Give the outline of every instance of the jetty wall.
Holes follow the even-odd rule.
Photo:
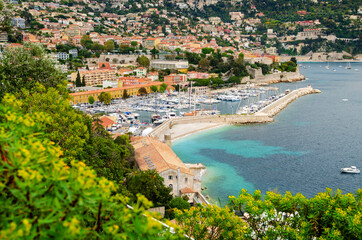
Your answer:
[[[308,87],[304,88],[300,88],[293,91],[262,109],[254,115],[259,115],[271,117],[275,116],[278,113],[282,110],[289,104],[298,98],[302,96],[314,93],[320,93],[321,91],[317,89],[313,89],[312,87]]]
[[[236,115],[221,115],[199,116],[194,116],[184,117],[172,119],[166,121],[156,128],[150,133],[146,136],[155,137],[163,140],[164,133],[165,135],[173,126],[177,124],[200,123],[211,123],[234,124],[242,124],[257,123],[261,123],[272,122],[273,119],[265,115]]]

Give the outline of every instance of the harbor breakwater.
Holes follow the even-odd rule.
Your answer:
[[[221,115],[199,116],[193,116],[177,118],[172,119],[168,120],[157,127],[150,133],[146,136],[158,138],[162,141],[165,141],[165,135],[170,134],[172,127],[179,124],[202,123],[230,124],[236,125],[239,124],[265,123],[274,121],[273,117],[283,109],[289,104],[298,98],[305,95],[315,93],[320,93],[321,91],[317,89],[313,89],[312,87],[307,87],[305,88],[300,88],[293,91],[281,98],[262,109],[258,112],[254,114],[244,115],[240,115],[236,114],[232,115]],[[188,129],[185,129],[185,134],[187,134]]]
[[[279,113],[282,110],[289,104],[300,97],[310,94],[315,93],[321,93],[321,91],[317,89],[313,89],[313,88],[309,86],[310,87],[296,89],[288,94],[265,107],[255,114],[256,116],[260,115],[265,116],[272,117]]]

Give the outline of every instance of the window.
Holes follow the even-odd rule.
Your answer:
[[[171,184],[169,184],[169,188],[173,189],[173,185]]]
[[[174,179],[173,178],[172,175],[169,175],[168,178],[170,180]]]
[[[188,178],[185,178],[185,183],[187,183],[188,182]]]

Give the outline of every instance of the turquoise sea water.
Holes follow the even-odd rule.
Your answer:
[[[329,70],[325,69],[325,63],[302,63],[308,68],[299,70],[309,79],[303,82],[293,83],[283,83],[274,85],[284,90],[288,88],[293,89],[311,84],[314,88],[320,89],[324,93],[305,96],[292,103],[275,117],[275,122],[271,123],[223,127],[195,134],[181,139],[173,143],[173,149],[184,162],[189,163],[201,162],[208,168],[203,180],[203,186],[207,188],[204,192],[214,200],[220,199],[223,204],[227,203],[227,196],[232,195],[238,195],[242,187],[251,191],[259,189],[263,192],[276,189],[280,192],[290,191],[294,194],[300,192],[309,198],[327,187],[334,189],[338,188],[345,192],[353,192],[362,187],[362,174],[356,175],[340,174],[340,168],[355,165],[362,170],[362,63],[352,63],[352,70],[345,69],[345,64],[332,63]],[[345,98],[349,101],[341,101]]]

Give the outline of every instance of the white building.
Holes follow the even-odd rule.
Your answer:
[[[188,69],[189,66],[188,61],[176,61],[158,60],[152,60],[150,64],[150,68],[161,69],[163,70],[168,69],[173,70],[171,69],[178,70]]]
[[[60,52],[58,53],[57,54],[57,58],[62,60],[66,60],[69,59],[69,54],[68,54],[65,52]]]
[[[78,50],[76,49],[71,49],[70,51],[69,49],[69,54],[71,54],[73,58],[76,58],[78,55]]]
[[[175,196],[181,196],[185,195],[189,197],[189,203],[193,204],[198,203],[207,203],[207,201],[201,193],[201,182],[200,171],[206,167],[201,164],[194,164],[187,166],[177,156],[168,145],[154,138],[148,137],[134,137],[131,143],[135,150],[135,156],[138,167],[143,171],[150,170],[156,170],[160,176],[164,178],[164,184],[172,189],[171,193]]]
[[[138,77],[142,77],[147,75],[147,68],[141,67],[140,67],[135,70],[137,78]]]
[[[11,24],[16,27],[21,28],[19,29],[24,29],[25,27],[25,20],[23,18],[17,17],[15,19],[14,17],[11,21]]]

